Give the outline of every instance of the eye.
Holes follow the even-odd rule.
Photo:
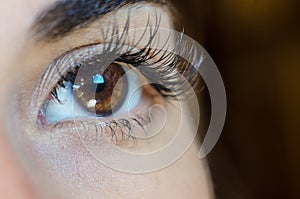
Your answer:
[[[90,59],[88,63],[82,63],[78,64],[73,71],[68,71],[67,74],[63,76],[46,101],[42,109],[42,113],[44,114],[46,121],[50,123],[57,122],[68,119],[91,117],[107,117],[107,116],[123,114],[135,108],[141,99],[142,93],[142,82],[138,73],[131,70],[126,64],[118,62],[114,62],[105,67],[96,61]]]
[[[31,104],[36,107],[38,128],[45,132],[52,132],[79,133],[82,139],[89,137],[86,146],[98,141],[99,134],[116,144],[123,143],[126,138],[143,138],[151,138],[158,134],[162,128],[170,128],[170,124],[166,120],[171,118],[166,115],[174,111],[172,118],[180,119],[182,113],[174,107],[180,107],[181,102],[177,102],[178,98],[186,101],[191,93],[196,100],[192,87],[197,84],[198,76],[190,62],[198,58],[197,52],[192,51],[187,54],[183,50],[187,44],[181,41],[181,36],[177,35],[178,39],[169,40],[170,37],[155,37],[150,35],[149,42],[143,47],[135,45],[143,39],[133,36],[139,41],[125,40],[133,45],[126,45],[121,36],[108,42],[79,47],[65,53],[52,62],[42,77]],[[175,49],[168,49],[169,44]],[[153,38],[160,38],[161,42]],[[173,133],[168,133],[168,138]]]
[[[162,83],[154,82],[149,82],[150,77],[157,77],[156,80],[160,79],[158,75],[153,73],[157,69],[150,71],[150,66],[160,65],[154,61],[151,51],[143,49],[142,50],[127,46],[114,46],[113,48],[111,43],[107,49],[106,44],[97,44],[89,46],[80,47],[64,54],[58,58],[51,64],[40,82],[40,87],[38,96],[44,96],[44,101],[41,105],[38,115],[38,120],[39,126],[47,128],[49,127],[53,130],[61,130],[61,126],[68,126],[68,130],[75,128],[90,128],[94,126],[94,133],[100,129],[110,137],[119,134],[123,139],[124,135],[129,136],[146,136],[146,129],[149,125],[158,126],[154,119],[150,116],[150,108],[156,105],[164,106],[165,100],[162,94],[166,94],[168,89],[164,87]],[[48,85],[52,89],[47,94],[44,90],[42,85]],[[115,138],[114,142],[119,142],[119,138]],[[158,115],[155,118],[163,117]]]

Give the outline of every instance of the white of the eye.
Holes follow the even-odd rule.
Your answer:
[[[80,118],[95,117],[96,115],[91,113],[87,111],[77,102],[73,96],[72,91],[74,89],[78,89],[78,85],[73,85],[69,82],[65,83],[65,88],[61,88],[57,89],[57,93],[58,99],[60,99],[62,103],[58,103],[54,100],[50,100],[45,104],[44,109],[44,113],[47,121],[51,123],[59,122],[60,121],[70,119]],[[125,114],[135,108],[139,103],[141,99],[142,94],[141,81],[139,77],[136,72],[132,71],[127,69],[126,73],[126,77],[128,81],[128,90],[126,96],[122,105],[119,109],[113,112],[114,116],[122,114]],[[91,107],[94,103],[91,99],[86,105]],[[123,67],[125,70],[127,68]]]
[[[47,121],[51,123],[57,122],[68,119],[74,118],[74,115],[77,115],[92,116],[82,108],[81,107],[74,99],[73,101],[72,90],[72,86],[70,82],[66,82],[68,83],[65,83],[65,88],[61,88],[57,89],[57,93],[58,99],[60,99],[61,103],[58,103],[54,100],[49,100],[46,105],[44,109],[44,113]]]

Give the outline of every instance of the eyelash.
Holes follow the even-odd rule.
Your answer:
[[[116,120],[101,122],[95,121],[98,119],[86,121],[67,121],[58,123],[51,127],[51,131],[54,131],[56,129],[61,129],[67,126],[67,128],[76,126],[76,130],[78,131],[82,130],[87,133],[91,131],[95,132],[96,136],[91,139],[96,144],[98,137],[103,137],[109,139],[113,143],[118,145],[119,144],[126,140],[127,141],[129,140],[134,141],[135,137],[133,133],[133,129],[139,129],[146,133],[145,126],[151,123],[151,119],[148,115],[144,115],[136,114],[127,119],[123,118]],[[86,136],[81,136],[84,137]]]
[[[183,40],[183,32],[172,51],[161,50],[168,45],[169,38],[166,40],[161,49],[155,48],[156,43],[155,39],[160,27],[160,18],[156,17],[155,29],[151,29],[149,17],[144,33],[137,43],[130,42],[125,44],[130,47],[124,51],[127,53],[121,53],[124,47],[125,41],[122,39],[126,38],[129,32],[129,24],[130,14],[128,14],[128,18],[125,27],[120,36],[113,37],[107,42],[103,42],[103,53],[93,56],[84,62],[93,62],[97,57],[112,54],[117,55],[115,62],[122,62],[138,68],[140,73],[151,82],[151,86],[166,100],[171,99],[179,99],[186,90],[191,87],[186,83],[189,83],[193,88],[199,82],[199,76],[195,69],[190,63],[195,63],[195,59],[199,59],[196,55],[194,48],[188,49],[186,44]],[[121,141],[113,138],[132,138],[132,129],[136,126],[145,131],[144,126],[151,122],[151,118],[147,115],[136,114],[130,117],[106,122],[97,122],[97,118],[89,124],[84,124],[84,122],[79,122],[84,128],[94,126],[96,134],[102,134],[104,129],[109,130],[111,139],[114,143],[118,143]],[[57,95],[57,88],[65,86],[64,82],[70,82],[73,84],[78,70],[84,63],[79,62],[74,64],[63,75],[59,70],[60,79],[51,94],[60,104],[60,101]],[[136,48],[145,35],[145,31],[150,31],[150,38],[146,45],[141,48],[137,51]],[[120,30],[117,21],[114,22],[111,35],[119,35]],[[66,121],[55,124],[52,129],[55,129],[65,125],[70,125],[73,121]],[[108,33],[103,34],[103,41],[107,41]],[[71,53],[83,47],[80,47],[64,54]],[[184,79],[178,81],[179,75],[183,75]],[[83,46],[88,48],[98,44],[93,44],[89,46]]]
[[[152,46],[154,39],[159,28],[159,22],[154,26],[156,27],[147,44],[137,52],[132,52],[138,44],[128,44],[128,46],[134,46],[130,49],[126,49],[127,53],[118,55],[119,58],[114,61],[130,64],[134,67],[139,66],[139,71],[153,84],[151,84],[163,97],[171,97],[173,98],[179,96],[184,93],[187,81],[194,87],[198,82],[199,77],[194,67],[190,65],[190,61],[196,58],[191,56],[196,54],[191,52],[195,49],[190,49],[189,52],[185,52],[186,47],[182,40],[182,36],[178,42],[177,40],[176,47],[170,52],[164,51],[161,49],[159,50]],[[120,39],[127,35],[129,29],[125,27],[123,32],[117,41],[111,41],[107,43],[104,43],[104,52],[100,56],[112,53],[117,54],[120,52],[123,44]],[[74,78],[76,77],[77,69],[80,69],[81,62],[75,66],[75,70],[69,70],[66,75],[61,75],[61,79],[58,83],[58,85],[64,87],[63,81],[74,83]],[[185,80],[179,81],[173,81],[178,79],[179,74],[186,78]],[[115,34],[120,33],[116,23],[114,26]],[[187,57],[187,60],[181,57],[188,53],[192,55]],[[53,95],[58,101],[55,89]],[[115,46],[114,49],[110,49],[112,42]],[[150,28],[149,24],[146,25],[145,31]],[[163,46],[164,47],[168,44],[168,39]],[[155,57],[160,54],[163,54],[158,58]],[[152,62],[154,58],[158,61]],[[159,77],[155,79],[151,77]],[[170,73],[174,75],[169,76]],[[178,52],[176,54],[172,52]],[[160,64],[157,66],[154,64]],[[143,38],[138,39],[142,40]]]

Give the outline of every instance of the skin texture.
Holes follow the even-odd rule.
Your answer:
[[[195,142],[180,159],[167,168],[147,174],[130,174],[116,171],[103,165],[92,156],[81,143],[78,137],[63,131],[55,132],[51,135],[51,139],[46,136],[47,132],[37,132],[33,122],[26,122],[25,117],[16,117],[23,127],[20,131],[21,135],[11,132],[13,128],[5,128],[7,120],[11,127],[17,121],[7,116],[10,109],[8,105],[12,88],[4,85],[13,85],[21,73],[26,81],[22,85],[22,99],[24,104],[29,104],[34,91],[39,79],[52,61],[63,53],[73,48],[91,43],[101,42],[101,36],[97,29],[99,21],[94,22],[84,29],[74,32],[60,40],[50,42],[36,42],[34,38],[28,38],[29,30],[37,13],[44,9],[49,2],[45,1],[32,0],[20,1],[14,0],[0,2],[1,24],[5,24],[0,31],[1,66],[1,79],[2,83],[0,87],[1,96],[8,96],[0,98],[1,121],[0,126],[0,170],[1,174],[0,187],[0,198],[96,198],[204,198],[202,199],[213,198],[211,183],[205,161],[198,158],[199,145]],[[153,15],[158,13],[162,16],[161,27],[172,28],[172,19],[167,7],[158,7],[154,4],[144,4],[135,10],[132,22],[137,27],[142,27],[146,24],[148,13]],[[125,24],[128,11],[125,7],[112,14],[117,17],[120,28]],[[24,116],[31,111],[29,106],[25,106],[20,109],[14,110],[24,112]],[[100,20],[103,25],[109,25],[109,14]],[[7,7],[14,7],[14,13],[8,12]],[[15,152],[8,141],[10,137],[14,146]],[[21,137],[22,143],[18,142],[15,136]],[[145,147],[151,148],[153,143],[149,143]],[[186,125],[186,131],[191,130]],[[10,19],[8,23],[4,20]]]

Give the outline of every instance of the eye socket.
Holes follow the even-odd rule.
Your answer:
[[[190,87],[189,81],[186,78],[191,80],[191,84],[195,83],[195,74],[191,69],[189,61],[176,54],[179,50],[157,49],[151,47],[151,43],[142,48],[138,49],[135,45],[131,46],[124,45],[121,41],[115,44],[109,43],[95,44],[76,48],[64,54],[54,61],[42,77],[40,85],[37,90],[36,96],[42,95],[42,97],[34,98],[32,104],[34,104],[36,99],[39,104],[38,119],[38,123],[42,124],[64,124],[75,119],[83,121],[91,119],[97,122],[105,122],[109,120],[113,123],[121,118],[116,116],[125,114],[123,122],[129,118],[133,120],[137,125],[142,127],[143,122],[147,124],[149,111],[154,104],[153,100],[157,95],[160,106],[165,100],[181,97]],[[42,89],[46,84],[49,89],[48,94]],[[144,105],[133,111],[139,104]],[[142,119],[135,119],[143,114]],[[180,40],[176,48],[180,48]],[[151,94],[145,97],[144,93]],[[130,114],[133,113],[134,117]]]

